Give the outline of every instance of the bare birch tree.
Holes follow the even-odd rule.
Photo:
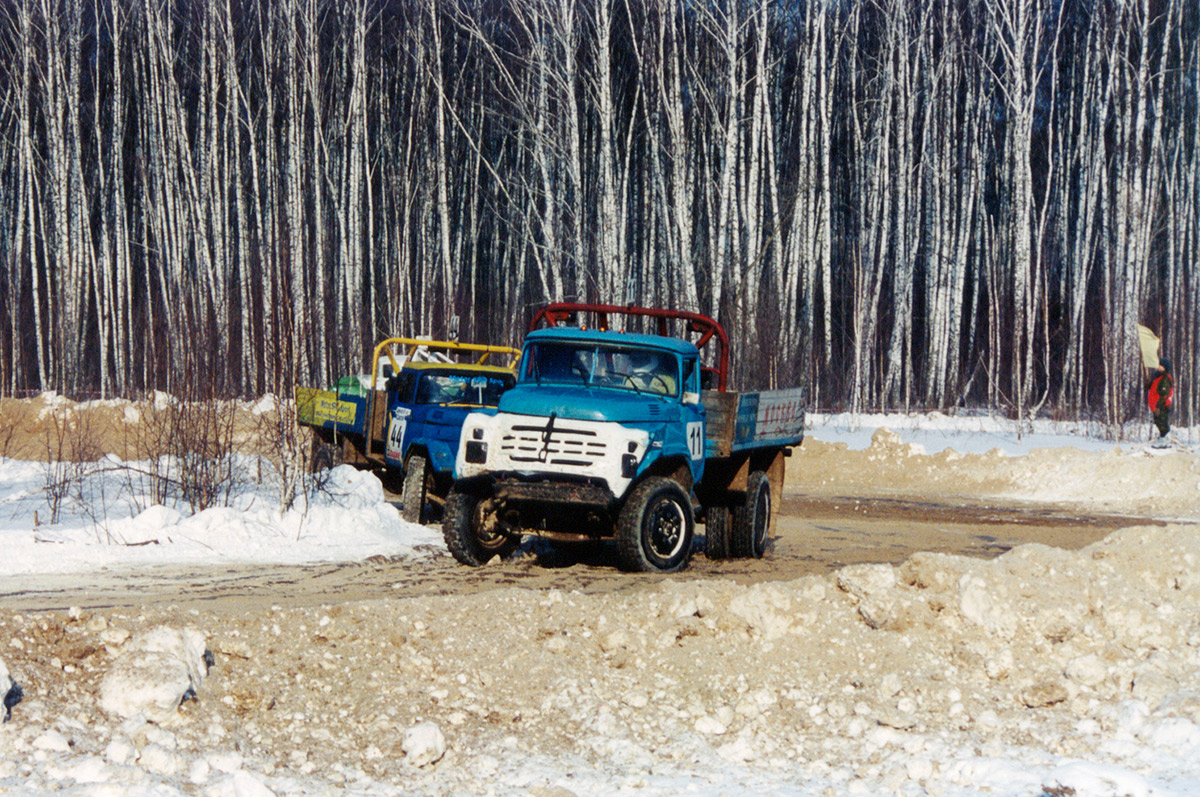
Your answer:
[[[736,383],[804,380],[820,407],[903,408],[979,406],[1025,418],[1052,407],[1059,415],[1103,417],[1117,430],[1141,411],[1131,332],[1139,321],[1157,326],[1185,384],[1198,378],[1200,283],[1195,267],[1200,224],[1197,60],[1200,9],[1184,0],[938,0],[932,3],[625,0],[281,0],[226,0],[205,4],[84,0],[16,0],[0,7],[0,302],[0,383],[5,391],[50,389],[105,395],[194,386],[184,375],[201,372],[215,393],[288,392],[297,382],[328,382],[358,365],[373,338],[392,333],[441,333],[456,314],[467,333],[517,342],[532,305],[566,297],[668,304],[717,314],[734,334]],[[1194,418],[1199,395],[1181,391],[1180,412]]]

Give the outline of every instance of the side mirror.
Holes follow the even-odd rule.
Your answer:
[[[689,405],[695,405],[700,403],[700,394],[697,392],[683,392],[683,403]]]

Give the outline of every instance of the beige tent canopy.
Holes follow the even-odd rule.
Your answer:
[[[1160,339],[1156,336],[1154,332],[1145,326],[1138,325],[1139,340],[1142,356],[1142,360],[1145,367],[1152,370],[1158,367],[1159,363],[1159,353]]]

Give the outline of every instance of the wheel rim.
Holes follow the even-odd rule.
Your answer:
[[[481,549],[485,551],[493,551],[502,547],[509,540],[506,536],[494,530],[489,530],[484,527],[485,502],[479,501],[474,509],[472,520],[472,530],[475,538]]]
[[[646,522],[646,531],[645,540],[648,553],[658,559],[668,561],[677,556],[685,543],[687,519],[682,507],[673,499],[666,499],[657,504],[648,515]]]
[[[754,543],[756,552],[762,552],[765,548],[768,533],[771,504],[770,492],[765,482],[759,488],[755,504],[754,531]]]

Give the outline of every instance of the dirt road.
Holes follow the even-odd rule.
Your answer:
[[[381,557],[359,562],[292,565],[166,566],[129,571],[8,577],[0,588],[0,606],[22,612],[143,606],[201,608],[221,613],[266,606],[301,607],[381,598],[477,593],[504,586],[616,593],[663,579],[731,579],[741,584],[789,580],[857,563],[880,562],[899,564],[915,551],[935,551],[990,558],[1022,543],[1035,542],[1075,550],[1126,526],[1156,523],[1146,518],[1083,514],[1063,508],[991,502],[974,504],[930,502],[914,498],[788,497],[782,502],[773,539],[764,560],[710,561],[698,550],[685,572],[669,575],[623,573],[616,568],[614,551],[604,545],[581,549],[553,548],[537,541],[526,541],[527,555],[472,570],[457,564],[440,545],[430,555],[392,560]]]

